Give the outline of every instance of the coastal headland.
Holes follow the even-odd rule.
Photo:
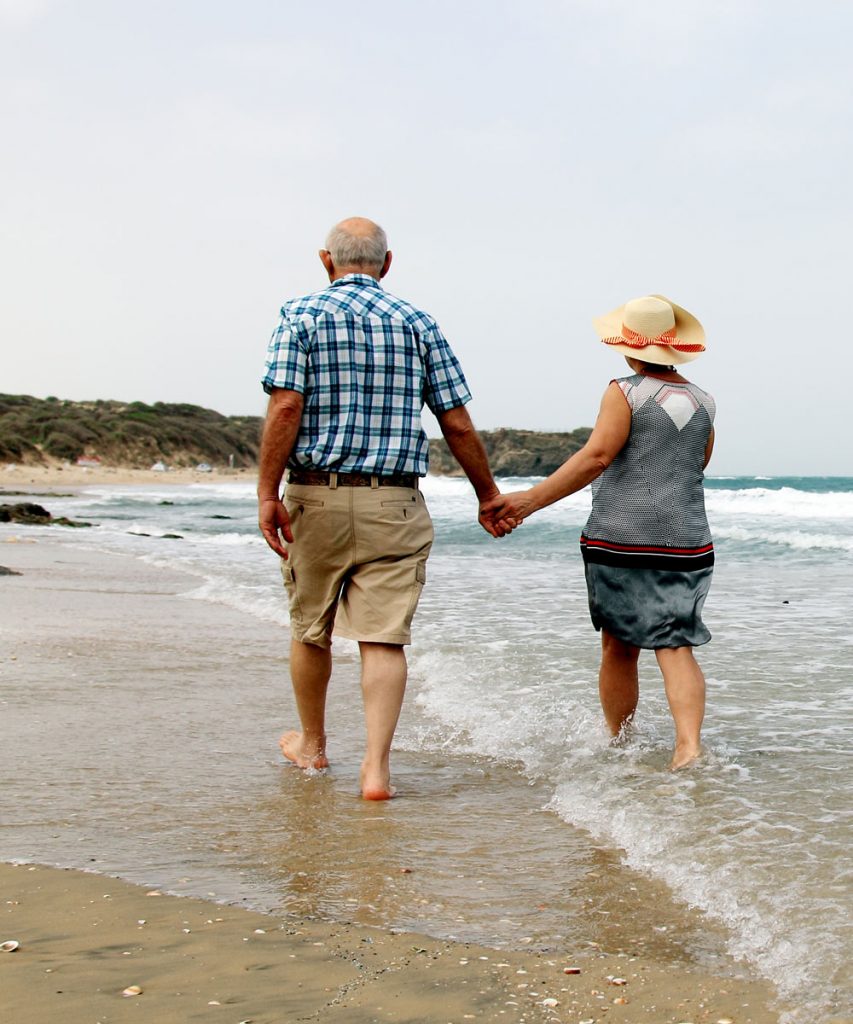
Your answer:
[[[36,484],[50,480],[68,483],[139,483],[155,480],[185,483],[204,480],[211,474],[237,478],[256,469],[262,419],[255,416],[225,416],[215,411],[184,403],[125,403],[106,400],[75,402],[54,398],[40,399],[22,395],[0,395],[0,463],[6,462],[6,481]],[[480,432],[495,475],[506,476],[548,475],[586,442],[591,429],[582,427],[569,432],[544,432],[503,428]],[[430,472],[453,476],[463,474],[442,438],[430,439]]]

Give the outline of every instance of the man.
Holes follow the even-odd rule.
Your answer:
[[[362,797],[376,801],[392,797],[389,754],[405,691],[407,664],[403,647],[410,642],[410,625],[425,578],[425,566],[433,538],[432,524],[417,480],[427,472],[428,442],[419,420],[424,401],[435,415],[450,448],[470,480],[482,506],[498,494],[483,446],[464,407],[471,397],[456,358],[432,317],[384,291],[379,282],[388,272],[392,258],[383,229],[366,218],[349,218],[332,229],[319,255],[331,283],[324,291],[286,302],[270,343],[263,385],[270,397],[261,446],[258,491],[260,528],[269,546],[280,556],[291,616],[291,677],[302,730],[283,733],[279,744],[285,757],[301,768],[326,768],[325,703],[332,665],[331,632],[359,641],[367,742],[361,773]],[[506,529],[481,516],[481,524],[496,537]],[[283,502],[278,495],[286,466],[289,474]]]

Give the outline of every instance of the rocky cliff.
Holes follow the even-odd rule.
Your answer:
[[[591,428],[583,427],[567,433],[554,433],[502,428],[497,430],[480,432],[494,475],[503,477],[548,475],[556,469],[570,456],[584,445],[591,432]],[[432,439],[430,443],[430,472],[446,475],[462,475],[462,471],[443,439]]]

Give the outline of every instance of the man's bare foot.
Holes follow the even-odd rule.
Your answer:
[[[669,767],[671,771],[676,771],[689,766],[695,762],[701,755],[702,751],[700,746],[692,746],[676,747]]]
[[[362,765],[361,774],[361,791],[363,799],[376,801],[392,799],[396,794],[396,788],[390,784],[390,772],[386,771],[370,771]]]
[[[280,737],[279,744],[283,756],[300,768],[307,769],[323,769],[328,767],[329,763],[325,753],[325,736],[320,743],[306,744],[300,731],[287,731]]]

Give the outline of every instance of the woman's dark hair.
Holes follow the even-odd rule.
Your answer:
[[[657,364],[641,360],[647,368],[653,371],[674,371],[674,366]]]

